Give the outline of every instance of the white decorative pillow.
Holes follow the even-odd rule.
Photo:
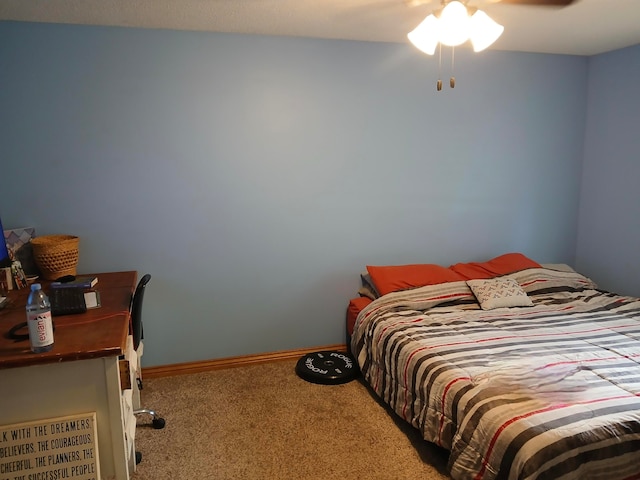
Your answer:
[[[511,278],[495,278],[493,279],[485,279],[469,280],[466,282],[473,292],[483,310],[488,310],[503,307],[510,307],[533,306],[533,302],[531,300],[523,290],[517,281]]]

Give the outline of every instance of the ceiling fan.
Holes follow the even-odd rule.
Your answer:
[[[408,35],[409,40],[419,49],[428,54],[433,56],[437,44],[443,44],[449,46],[456,46],[470,39],[475,52],[484,50],[496,41],[504,31],[504,27],[493,20],[483,11],[478,8],[474,3],[483,3],[482,0],[474,2],[474,0],[439,0],[439,6],[429,15],[412,31]],[[564,7],[571,5],[578,0],[485,0],[485,3],[502,3],[514,5]],[[436,0],[404,0],[407,5],[414,6],[429,3]]]
[[[438,44],[440,48],[440,62],[442,55],[442,45],[454,47],[469,40],[474,51],[479,52],[486,49],[496,41],[504,31],[504,27],[496,22],[483,11],[476,7],[473,0],[440,0],[440,6],[430,14],[413,30],[407,34],[408,39],[416,48],[429,55],[434,55]],[[572,4],[576,0],[488,0],[494,3],[500,2],[510,4],[519,5],[564,7]],[[422,2],[426,0],[404,0],[411,6],[416,6],[416,2]],[[450,88],[455,87],[455,77],[451,74],[450,81]],[[437,85],[438,92],[442,89],[442,81],[438,78]]]

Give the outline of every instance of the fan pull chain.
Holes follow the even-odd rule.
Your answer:
[[[437,87],[437,91],[441,91],[442,89],[441,71],[442,69],[442,45],[440,42],[439,46],[439,50],[438,69],[438,74]]]
[[[452,47],[451,66],[450,86],[450,88],[454,88],[455,86],[454,66],[454,55],[455,47]]]

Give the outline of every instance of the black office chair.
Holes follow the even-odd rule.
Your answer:
[[[151,274],[145,274],[140,280],[133,295],[130,309],[132,322],[133,338],[134,349],[137,353],[142,339],[143,339],[142,306],[146,287],[151,278]],[[165,420],[157,415],[156,411],[146,408],[140,408],[133,411],[134,415],[147,414],[152,416],[152,424],[155,429],[162,429],[165,425]],[[143,388],[142,381],[138,373],[136,380],[140,391]]]

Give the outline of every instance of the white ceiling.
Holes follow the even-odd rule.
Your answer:
[[[383,42],[406,42],[406,36],[423,18],[440,5],[440,0],[0,0],[0,20],[119,26],[274,35],[297,36]],[[469,4],[483,9],[495,20],[505,26],[505,31],[491,49],[564,54],[591,55],[640,44],[640,0],[578,0],[569,7],[543,7],[501,4],[493,0],[469,0]],[[410,6],[410,1],[420,4]]]

